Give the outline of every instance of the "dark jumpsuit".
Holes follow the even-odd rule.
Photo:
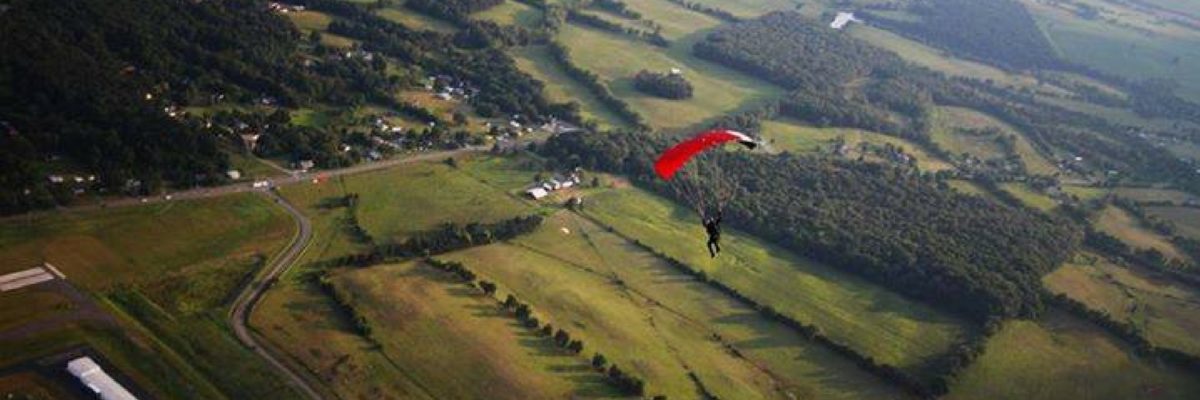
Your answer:
[[[718,213],[715,218],[705,218],[703,224],[709,237],[707,244],[707,246],[711,256],[715,258],[720,252],[720,225],[722,218],[722,214]]]

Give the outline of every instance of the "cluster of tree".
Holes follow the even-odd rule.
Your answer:
[[[693,86],[682,75],[673,73],[669,74],[652,72],[647,70],[641,70],[634,77],[634,87],[641,92],[655,96],[670,99],[687,99],[693,97]]]
[[[476,281],[477,275],[462,263],[454,261],[443,261],[433,258],[426,258],[425,263],[439,270],[453,275],[463,282],[472,283]],[[489,286],[494,294],[495,284],[487,281],[480,281],[479,286],[485,293],[490,295],[488,288]]]
[[[373,328],[368,318],[359,311],[355,305],[352,297],[343,292],[338,289],[326,271],[317,276],[317,285],[323,293],[333,299],[338,312],[350,320],[356,334],[361,336],[371,342],[376,343],[373,335]]]
[[[621,0],[594,0],[591,5],[593,7],[627,19],[636,20],[640,20],[643,16],[638,12],[629,8],[625,2]]]
[[[728,11],[715,7],[695,2],[691,2],[684,0],[667,0],[673,3],[682,6],[691,10],[705,14],[723,21],[733,23],[742,21],[741,19]]]
[[[640,39],[657,46],[665,48],[670,46],[670,41],[661,35],[661,29],[656,29],[652,31],[647,31],[622,25],[591,14],[577,11],[573,9],[567,9],[566,14],[566,21],[583,25],[602,30],[611,33],[628,35]]]
[[[1078,317],[1091,322],[1099,326],[1109,333],[1130,344],[1139,355],[1152,357],[1193,373],[1200,373],[1200,357],[1192,354],[1173,349],[1155,346],[1138,327],[1130,323],[1118,321],[1105,311],[1091,309],[1085,304],[1060,293],[1056,294],[1047,293],[1046,297],[1051,299],[1052,304]]]
[[[472,13],[483,11],[501,4],[506,0],[406,0],[405,6],[414,10],[439,18],[454,22],[460,22],[469,20]]]
[[[647,127],[640,114],[633,110],[627,103],[613,95],[606,85],[600,81],[599,77],[594,73],[578,66],[572,61],[569,49],[558,42],[551,42],[548,47],[548,51],[557,63],[575,80],[584,86],[605,105],[627,122],[639,127]]]
[[[906,21],[891,19],[865,12],[870,22],[935,46],[951,50],[970,58],[978,59],[994,65],[1016,69],[1051,68],[1064,66],[1053,47],[1024,6],[1014,0],[992,0],[986,1],[964,0],[922,0],[914,2],[908,7],[908,11],[919,16],[920,21]]]
[[[533,232],[542,223],[542,216],[531,215],[512,218],[492,223],[446,224],[434,230],[418,233],[401,242],[377,243],[367,252],[348,255],[324,261],[324,265],[351,265],[363,267],[377,264],[385,261],[429,256],[514,238],[521,235]]]
[[[740,193],[726,213],[728,221],[738,227],[810,257],[853,272],[912,297],[981,322],[995,316],[1031,315],[1042,307],[1038,292],[1040,277],[1067,259],[1082,237],[1076,226],[1059,218],[1006,207],[978,197],[937,190],[930,178],[878,164],[856,163],[787,154],[772,156],[717,152],[713,160]],[[659,149],[667,147],[666,140],[643,134],[615,133],[601,137],[585,135],[560,135],[549,139],[539,152],[563,163],[577,163],[582,167],[626,174],[639,184],[683,201],[671,185],[653,178],[652,166]]]

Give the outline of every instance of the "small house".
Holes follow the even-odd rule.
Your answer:
[[[241,174],[240,171],[233,169],[226,171],[226,174],[229,179],[233,180],[237,180],[241,178]]]
[[[525,194],[535,200],[538,200],[545,197],[550,193],[543,187],[535,187],[529,189],[525,191]]]

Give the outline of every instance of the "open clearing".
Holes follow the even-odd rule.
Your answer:
[[[375,11],[378,16],[412,29],[432,31],[442,33],[454,33],[459,29],[448,22],[425,15],[403,7],[390,7]]]
[[[988,343],[984,353],[971,364],[951,387],[946,399],[1048,399],[1190,399],[1200,392],[1200,381],[1186,373],[1143,361],[1126,345],[1092,325],[1053,310],[1040,321],[1011,320]]]
[[[810,152],[821,152],[830,153],[836,140],[842,137],[854,152],[850,157],[857,158],[857,146],[862,143],[878,146],[883,146],[888,144],[902,148],[904,152],[916,158],[918,162],[918,166],[922,171],[933,172],[954,169],[951,164],[928,153],[918,144],[902,139],[873,132],[850,128],[821,128],[808,126],[787,120],[764,121],[761,134],[777,150],[801,153]]]
[[[1015,139],[1011,150],[1021,159],[1029,173],[1041,175],[1052,175],[1059,171],[1054,165],[1035,149],[1025,136],[1014,128],[986,114],[969,109],[956,107],[938,107],[934,113],[933,124],[930,137],[934,143],[953,154],[969,153],[983,160],[1008,157],[1010,151],[996,141],[997,137],[977,135],[959,130],[962,129],[978,130],[992,128],[1004,135],[1010,135]]]
[[[1085,304],[1090,308],[1106,312],[1116,320],[1133,324],[1143,331],[1154,344],[1200,355],[1200,339],[1194,333],[1200,330],[1200,294],[1193,288],[1139,267],[1124,268],[1095,255],[1083,255],[1068,263],[1043,279],[1046,286],[1052,291],[1065,294]]]
[[[693,371],[706,389],[722,398],[785,398],[788,394],[802,398],[873,398],[894,396],[890,388],[832,352],[806,340],[780,324],[768,320],[744,304],[679,271],[643,249],[573,213],[563,211],[551,216],[537,232],[506,243],[474,248],[439,257],[461,262],[531,305],[538,317],[566,330],[575,338],[581,338],[589,351],[601,351],[608,359],[646,379],[649,394],[665,394],[670,398],[693,398],[699,389],[687,375]]]
[[[491,21],[501,25],[512,25],[533,28],[541,22],[542,18],[542,11],[533,7],[517,1],[508,0],[499,5],[478,13],[472,15],[472,17]]]
[[[501,309],[497,301],[463,285],[442,272],[421,264],[411,262],[403,264],[377,266],[335,274],[334,280],[337,290],[352,298],[352,303],[372,324],[373,338],[381,344],[381,351],[399,372],[395,378],[421,390],[413,398],[482,398],[513,399],[587,397],[608,397],[614,395],[612,387],[605,382],[602,375],[591,370],[586,359],[556,348],[548,338],[540,338],[528,329],[518,325],[510,313]]]
[[[531,46],[511,49],[509,53],[513,57],[519,69],[545,84],[544,93],[550,101],[563,102],[574,101],[580,104],[580,113],[585,120],[592,119],[597,121],[601,129],[626,127],[625,123],[620,118],[604,105],[587,89],[568,75],[547,52],[546,48],[538,46]]]
[[[880,361],[920,374],[925,362],[946,351],[957,341],[973,333],[966,323],[833,268],[801,258],[780,248],[735,231],[723,235],[723,253],[716,259],[709,258],[703,247],[705,234],[693,212],[640,190],[632,188],[612,191],[589,197],[586,201],[585,212],[626,235],[705,272],[711,277],[784,314],[805,323],[817,325],[828,336]]]
[[[1045,211],[1049,211],[1058,206],[1057,202],[1052,198],[1044,194],[1038,192],[1025,183],[1010,182],[999,184],[1000,188],[1017,198],[1023,204],[1038,210]]]
[[[698,59],[691,55],[691,43],[702,37],[703,32],[696,32],[687,38],[674,41],[670,49],[663,49],[647,43],[593,29],[567,24],[557,38],[572,51],[572,60],[582,68],[596,73],[615,95],[628,103],[632,109],[642,115],[652,127],[663,129],[683,129],[739,110],[746,109],[782,94],[782,90],[766,82],[755,79],[719,65]],[[666,71],[677,67],[694,87],[694,97],[684,100],[668,100],[640,93],[633,86],[633,76],[641,70]],[[671,7],[675,6],[665,1],[653,0]]]
[[[226,324],[226,306],[235,291],[291,238],[292,222],[285,213],[257,193],[245,193],[210,199],[179,201],[136,207],[42,215],[32,220],[14,219],[0,227],[0,261],[6,269],[24,269],[48,261],[64,272],[71,284],[91,292],[101,309],[81,310],[85,305],[39,286],[2,294],[0,304],[10,304],[1,315],[0,326],[12,327],[19,323],[43,327],[41,331],[18,340],[3,358],[10,361],[40,356],[74,346],[87,345],[96,349],[153,394],[163,398],[256,398],[271,394],[292,394],[265,364],[232,337]],[[80,319],[57,323],[52,320],[72,312],[84,312]],[[110,312],[115,322],[95,321]]]
[[[1107,206],[1096,218],[1095,225],[1097,229],[1114,236],[1136,249],[1145,249],[1149,248],[1156,249],[1168,258],[1186,261],[1190,259],[1176,248],[1167,238],[1153,231],[1148,227],[1144,226],[1132,215],[1123,209],[1113,206]]]

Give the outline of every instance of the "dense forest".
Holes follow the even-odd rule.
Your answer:
[[[305,69],[292,59],[299,34],[289,22],[263,10],[262,3],[246,0],[198,3],[187,1],[82,0],[65,3],[14,1],[8,7],[0,28],[0,116],[7,133],[0,140],[0,213],[14,212],[56,203],[46,177],[51,171],[75,168],[96,173],[100,188],[151,192],[169,182],[184,185],[220,181],[228,164],[215,136],[195,124],[171,117],[163,107],[211,101],[216,95],[231,101],[249,101],[266,93],[282,104],[294,104],[322,94],[322,88],[339,86]]]
[[[772,156],[729,153],[719,155],[714,161],[731,181],[737,182],[739,195],[726,212],[727,223],[778,243],[807,256],[859,274],[902,293],[982,322],[989,317],[1031,315],[1043,308],[1039,292],[1041,276],[1065,260],[1078,245],[1082,233],[1069,221],[1004,206],[984,199],[941,190],[926,179],[903,168],[790,155]],[[577,166],[631,175],[640,184],[682,201],[673,188],[651,178],[653,157],[666,141],[643,134],[615,133],[603,136],[580,134],[555,136],[539,149],[542,154],[558,160],[566,168]]]
[[[889,19],[866,14],[870,22],[915,38],[938,47],[949,49],[968,57],[982,60],[988,63],[1014,69],[1053,68],[1063,66],[1049,40],[1045,37],[1028,11],[1015,0],[921,0],[909,5],[908,11],[919,16],[921,20],[914,22]]]

